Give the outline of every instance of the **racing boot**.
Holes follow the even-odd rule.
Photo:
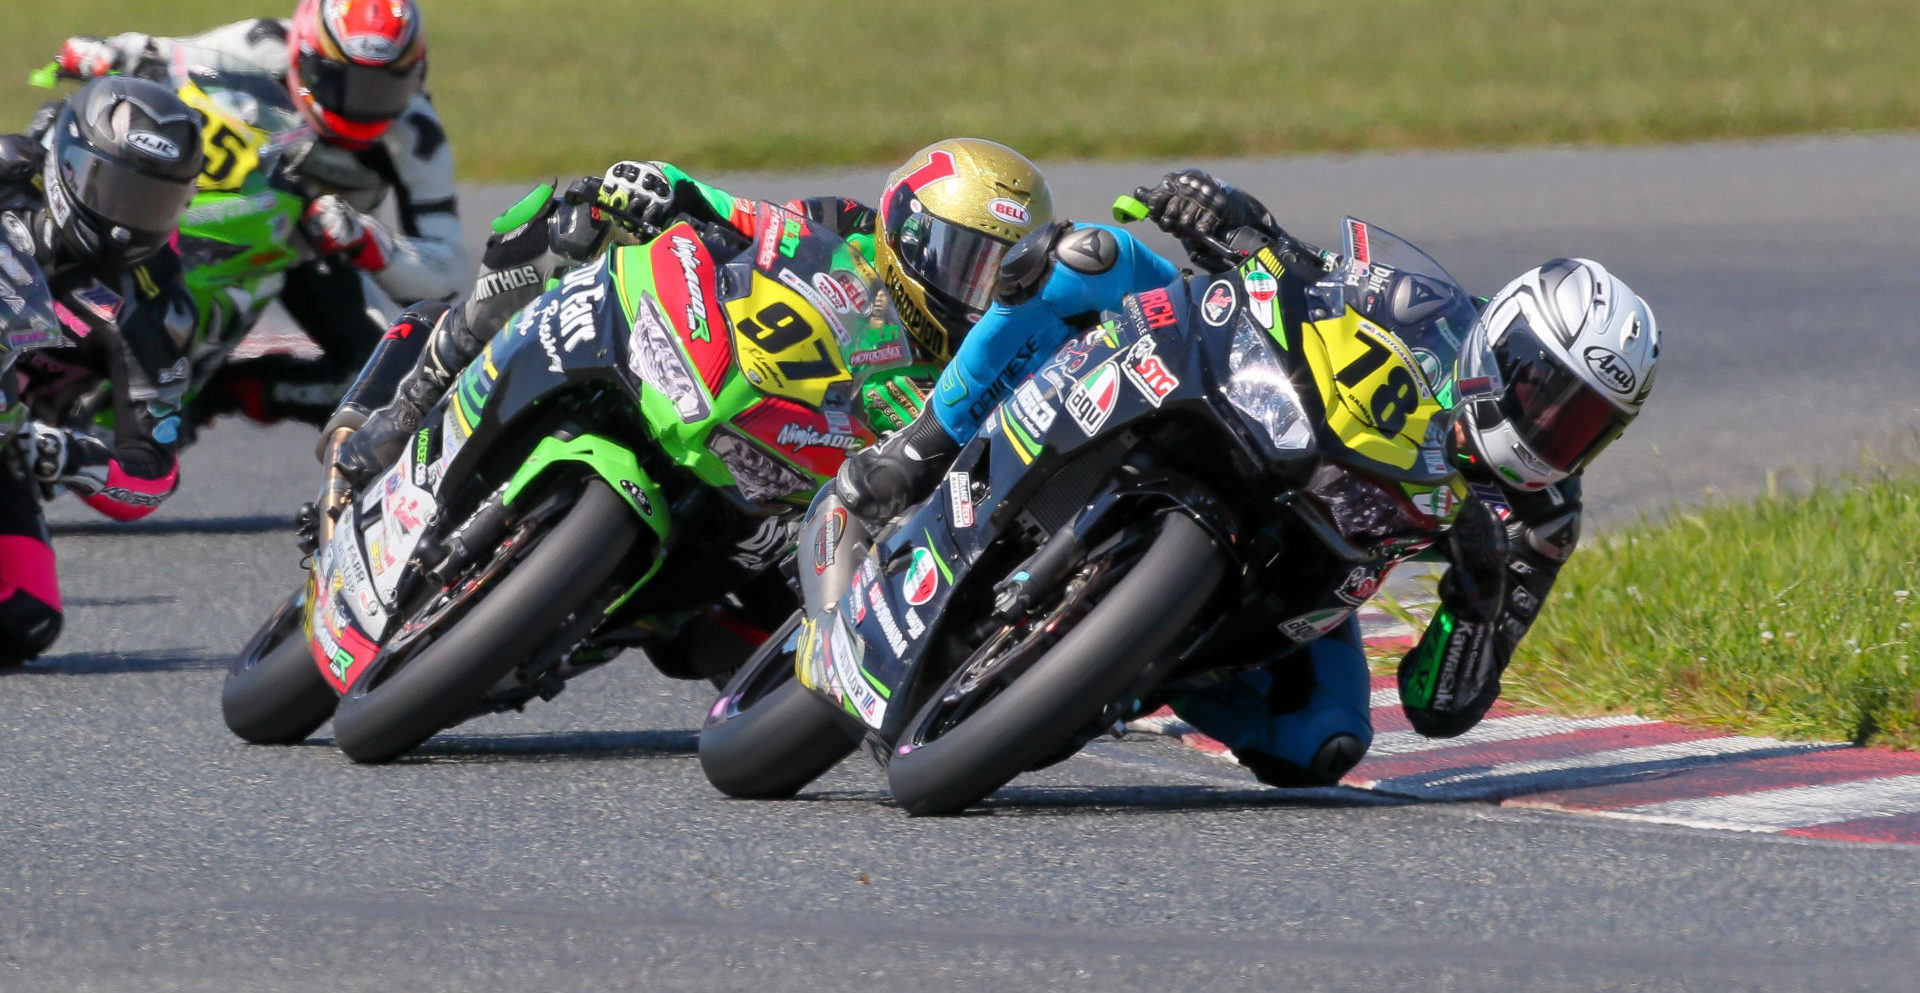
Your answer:
[[[1268,666],[1243,673],[1208,689],[1180,694],[1169,702],[1178,715],[1202,732],[1228,746],[1236,759],[1262,782],[1275,787],[1305,787],[1334,785],[1361,760],[1371,742],[1370,681],[1360,644],[1358,622],[1350,619],[1345,626]]]
[[[933,407],[923,409],[908,425],[877,444],[856,452],[844,462],[833,483],[835,491],[851,513],[873,528],[901,513],[910,503],[930,492],[960,449],[933,415]]]

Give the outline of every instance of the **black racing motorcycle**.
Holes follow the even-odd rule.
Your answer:
[[[937,491],[870,538],[827,488],[814,502],[801,531],[797,567],[805,606],[736,673],[710,711],[699,744],[703,769],[714,786],[734,797],[789,797],[865,742],[887,773],[893,799],[911,815],[964,809],[1024,772],[1068,758],[1089,740],[1187,688],[1280,656],[1337,628],[1376,590],[1388,569],[1433,544],[1450,526],[1468,490],[1444,459],[1457,353],[1477,314],[1472,298],[1439,264],[1410,243],[1358,219],[1346,218],[1343,258],[1246,227],[1215,249],[1238,266],[1125,297],[1002,402],[960,453]],[[1115,216],[1134,220],[1145,210],[1123,196]]]

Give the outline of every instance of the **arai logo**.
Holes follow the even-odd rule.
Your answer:
[[[156,158],[171,160],[177,159],[181,153],[178,145],[170,139],[156,133],[142,130],[129,132],[126,139],[129,145]]]
[[[938,575],[933,552],[923,547],[916,547],[913,551],[911,561],[902,585],[902,594],[908,604],[915,606],[926,604],[933,598],[938,586]]]
[[[1030,223],[1031,217],[1030,213],[1026,207],[1013,200],[1002,198],[998,198],[991,201],[988,205],[989,212],[998,218],[1016,226],[1024,227]]]
[[[1632,395],[1637,381],[1624,359],[1615,352],[1600,346],[1591,346],[1582,353],[1588,365],[1608,388],[1623,395]]]

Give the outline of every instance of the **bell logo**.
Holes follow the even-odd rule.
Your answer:
[[[1004,198],[998,198],[991,201],[988,205],[989,211],[996,217],[1013,225],[1023,227],[1029,225],[1032,216],[1026,207],[1015,201]]]

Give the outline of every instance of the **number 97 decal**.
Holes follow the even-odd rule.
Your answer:
[[[727,302],[725,306],[734,334],[736,356],[749,381],[764,392],[819,407],[829,384],[848,377],[831,327],[810,302],[790,288],[755,271],[749,295]]]

